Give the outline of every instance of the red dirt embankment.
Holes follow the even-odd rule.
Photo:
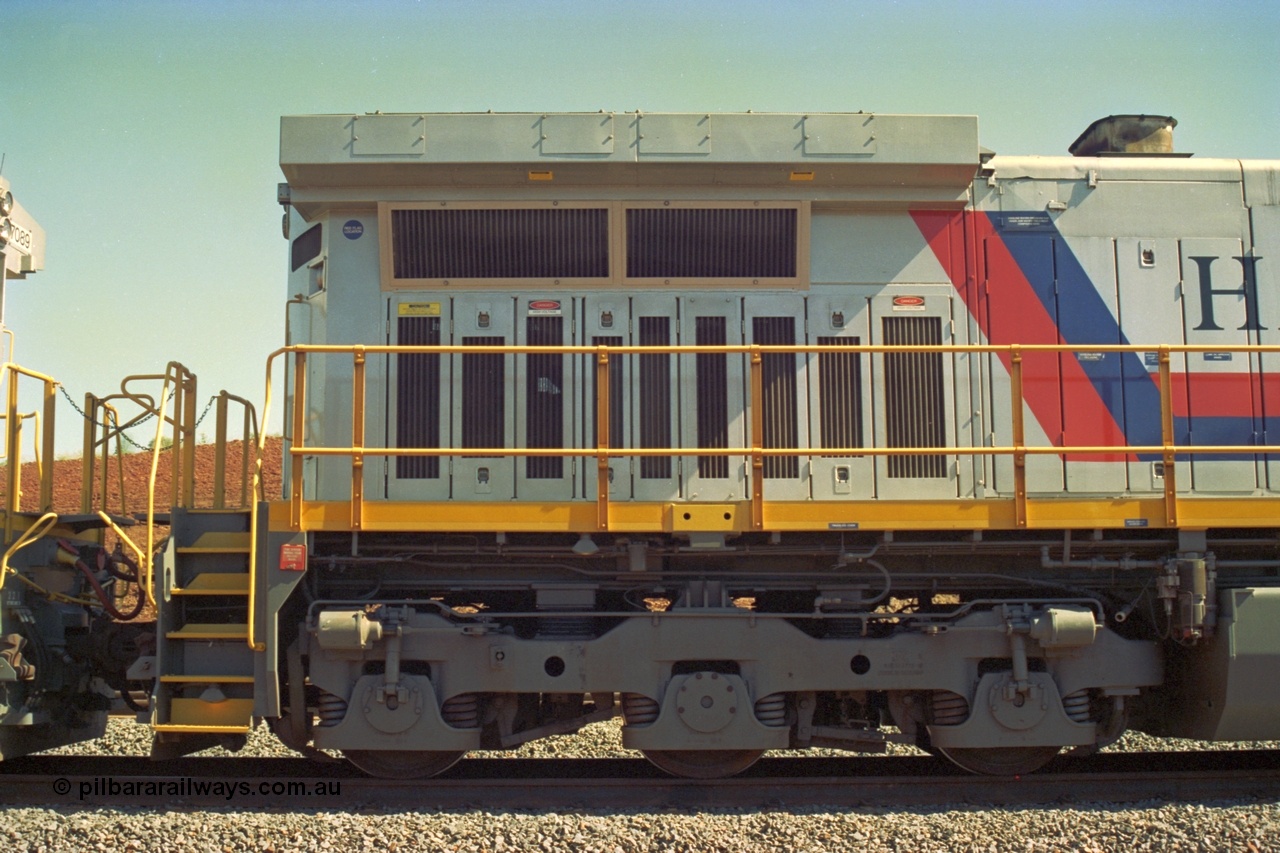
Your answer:
[[[148,450],[111,458],[106,465],[106,496],[103,500],[101,460],[94,476],[93,512],[101,509],[120,514],[146,513],[147,491],[153,456]],[[62,459],[53,461],[53,510],[61,514],[81,513],[82,499],[83,465],[81,459]],[[195,447],[195,507],[213,507],[216,446],[207,444]],[[263,457],[263,495],[268,500],[280,499],[281,491],[281,466],[282,439],[268,436]],[[225,471],[225,506],[232,507],[241,504],[243,441],[232,441],[227,444]],[[167,512],[172,505],[172,452],[162,451],[157,469],[156,488],[156,512]],[[22,509],[32,511],[38,508],[41,476],[36,462],[22,464],[21,477]],[[7,494],[7,467],[0,464],[0,502]],[[252,478],[253,450],[251,446],[249,477]],[[123,503],[121,499],[121,480],[125,491]]]

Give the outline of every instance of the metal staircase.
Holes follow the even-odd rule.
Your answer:
[[[196,509],[196,439],[204,414],[197,415],[196,376],[180,363],[170,362],[163,373],[125,377],[118,392],[102,397],[86,393],[82,512],[108,501],[108,464],[114,454],[118,471],[123,471],[125,430],[157,418],[145,512],[136,514],[146,534],[145,542],[135,541],[103,512],[98,514],[138,559],[149,599],[155,606],[155,654],[141,656],[128,671],[129,680],[153,683],[149,718],[154,730],[153,757],[172,757],[246,735],[254,719],[255,658],[248,645],[251,508],[258,498],[250,476],[251,455],[260,443],[256,413],[249,402],[224,391],[208,401],[204,413],[217,405],[211,509]],[[228,408],[232,402],[244,407],[238,509],[227,509]],[[156,524],[170,524],[170,535],[162,557],[154,559],[154,533]],[[124,474],[120,474],[118,514],[127,515]],[[159,470],[167,468],[168,501],[158,495]],[[120,406],[140,408],[139,415],[121,414]],[[156,512],[158,497],[166,511]]]
[[[172,516],[171,534],[157,582],[157,632],[156,677],[152,722],[156,733],[234,735],[250,731],[254,707],[254,659],[248,644],[249,559],[251,550],[249,510],[199,510],[175,508]]]

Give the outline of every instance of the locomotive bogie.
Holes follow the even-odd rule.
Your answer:
[[[613,713],[611,696],[622,696],[623,745],[649,753],[754,752],[826,743],[850,749],[870,749],[885,742],[878,713],[857,722],[828,710],[838,696],[861,696],[861,704],[886,709],[882,720],[907,732],[912,741],[957,750],[1012,746],[1060,747],[1093,744],[1099,735],[1092,705],[1134,695],[1161,680],[1161,654],[1154,642],[1124,639],[1097,624],[1093,608],[1072,604],[977,604],[904,622],[879,636],[819,638],[795,626],[796,618],[729,607],[689,607],[621,619],[602,633],[559,639],[519,636],[509,616],[485,612],[467,617],[441,605],[414,608],[386,603],[320,610],[306,634],[310,682],[337,709],[314,729],[316,746],[349,750],[405,749],[430,752],[513,747],[540,736],[562,733]],[[593,696],[592,706],[576,705],[577,717],[502,716],[498,708],[519,703],[517,697]],[[591,610],[535,617],[553,630],[588,632],[607,615]],[[953,696],[962,705],[944,717],[916,719],[902,709],[930,707],[930,696]],[[446,723],[440,712],[463,699],[477,709],[464,730]],[[846,613],[855,622],[888,621],[882,613]]]

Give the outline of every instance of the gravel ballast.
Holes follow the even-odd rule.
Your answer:
[[[676,812],[599,812],[569,810],[562,814],[471,811],[439,812],[380,811],[352,812],[173,811],[78,809],[10,809],[5,811],[6,833],[12,850],[73,850],[274,851],[297,850],[577,851],[607,853],[641,851],[816,851],[839,850],[902,851],[1087,851],[1274,850],[1280,827],[1280,809],[1275,805],[1177,805],[1153,803],[1118,809],[1106,806],[1007,810],[974,808],[884,811],[874,809]]]
[[[1280,850],[1280,802],[1223,801],[1193,805],[1163,802],[1003,808],[968,805],[899,809],[824,807],[770,810],[645,811],[578,809],[491,812],[471,809],[414,811],[369,807],[353,802],[347,811],[254,808],[192,809],[176,803],[171,809],[78,807],[6,808],[1,836],[15,850],[327,851],[331,850],[554,851],[673,851],[860,850],[921,851]],[[590,726],[578,734],[530,743],[517,752],[483,755],[624,757],[638,754],[622,749],[617,720]],[[147,729],[128,720],[114,719],[102,740],[54,750],[49,754],[145,755],[150,747]],[[1131,732],[1109,750],[1160,751],[1217,748],[1277,748],[1277,743],[1214,744],[1157,739]],[[242,756],[293,755],[261,725],[252,734]],[[201,755],[225,754],[220,750],[208,750]]]

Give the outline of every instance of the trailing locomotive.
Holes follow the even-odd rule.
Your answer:
[[[123,670],[138,655],[136,641],[147,626],[121,622],[138,614],[117,610],[118,593],[139,581],[136,564],[105,551],[95,533],[102,525],[97,515],[63,515],[53,512],[53,425],[56,397],[54,379],[15,362],[13,333],[2,324],[6,282],[22,280],[44,268],[45,231],[14,197],[8,181],[0,177],[0,331],[3,335],[4,361],[0,374],[5,403],[0,418],[3,428],[3,544],[0,559],[0,760],[101,736],[113,698],[124,685]],[[42,470],[37,483],[22,481],[24,445],[33,450],[33,460]],[[43,398],[43,407],[26,413],[19,407],[20,387]]]
[[[152,719],[159,756],[238,737],[259,717],[298,750],[335,749],[373,775],[420,776],[444,771],[468,750],[509,748],[621,714],[623,742],[675,775],[710,778],[741,772],[767,750],[824,746],[876,752],[892,739],[921,745],[977,773],[1028,773],[1067,747],[1084,755],[1135,729],[1213,739],[1280,738],[1280,656],[1277,518],[1280,325],[1280,163],[1191,159],[1171,153],[1172,118],[1119,116],[1094,125],[1067,157],[995,157],[979,146],[975,118],[863,114],[384,114],[284,117],[280,134],[285,236],[289,239],[288,340],[272,361],[283,365],[286,436],[287,496],[248,513],[178,511],[155,591],[159,610]]]

